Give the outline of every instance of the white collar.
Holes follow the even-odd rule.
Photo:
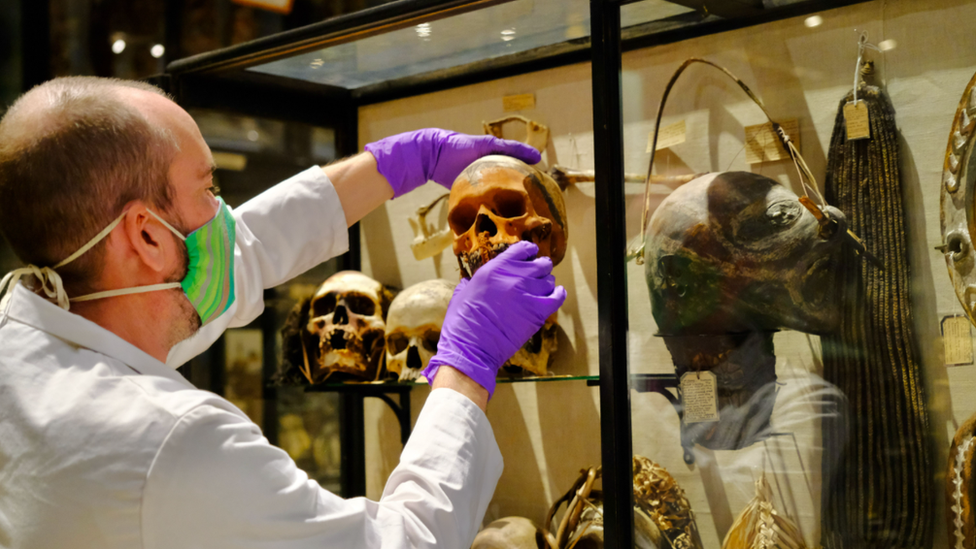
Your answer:
[[[6,313],[10,318],[71,343],[120,361],[140,374],[160,376],[183,383],[188,387],[193,386],[178,372],[115,334],[79,315],[69,312],[33,293],[21,285],[14,288]]]

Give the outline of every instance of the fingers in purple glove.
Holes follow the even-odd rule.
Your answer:
[[[565,301],[567,296],[566,289],[562,286],[557,286],[549,295],[537,295],[526,298],[532,300],[539,310],[543,312],[546,319],[557,311]]]
[[[501,258],[512,259],[521,261],[533,258],[537,256],[539,250],[537,245],[528,241],[520,241],[510,245],[507,249],[497,256],[497,258]]]
[[[541,152],[530,146],[517,141],[502,139],[495,139],[494,146],[491,151],[491,154],[502,154],[516,158],[531,165],[538,164],[541,160]]]
[[[556,286],[554,275],[550,274],[542,278],[530,278],[526,279],[522,282],[522,286],[526,293],[533,296],[550,296],[554,291]]]

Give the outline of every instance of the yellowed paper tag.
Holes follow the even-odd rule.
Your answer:
[[[681,398],[683,406],[683,421],[687,424],[691,423],[712,422],[719,420],[717,392],[717,378],[711,371],[701,371],[699,372],[688,372],[683,375],[680,380]]]
[[[853,140],[870,138],[870,127],[868,109],[865,101],[859,101],[856,103],[847,103],[843,108],[846,126],[847,140]]]
[[[771,123],[745,127],[745,139],[746,161],[750,164],[788,159],[790,158],[789,154],[783,146],[773,129]],[[798,120],[792,119],[779,123],[798,150],[800,150],[799,131],[799,125]]]
[[[686,142],[686,122],[682,120],[669,125],[661,129],[656,144],[655,150],[661,150]],[[645,152],[650,153],[654,136],[652,132],[648,137],[648,141]]]
[[[970,319],[965,316],[947,316],[942,319],[942,327],[945,356],[944,363],[948,365],[954,365],[973,364],[974,361]]]
[[[503,96],[503,108],[504,112],[510,112],[531,109],[535,107],[535,98],[534,94],[520,94],[520,95]]]

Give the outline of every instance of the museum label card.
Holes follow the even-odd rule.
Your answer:
[[[683,420],[686,424],[718,421],[719,417],[717,401],[717,382],[716,377],[711,371],[700,371],[698,372],[688,372],[681,376],[680,384],[683,409]]]
[[[745,127],[745,141],[746,161],[750,164],[788,159],[790,156],[775,133],[771,123]],[[799,132],[799,124],[797,119],[782,121],[780,125],[784,130],[798,150],[800,149]]]
[[[846,131],[848,140],[854,140],[870,138],[870,128],[868,108],[864,101],[858,101],[845,104],[843,111],[845,119]]]
[[[535,107],[535,98],[534,94],[522,94],[518,95],[503,96],[503,108],[504,112],[511,112],[531,109]]]
[[[661,150],[686,142],[686,124],[684,119],[680,121],[669,125],[661,129],[659,133],[656,145],[655,150]],[[654,137],[654,133],[650,133],[645,153],[650,153]]]
[[[942,328],[945,357],[944,361],[946,365],[954,365],[973,364],[974,360],[971,332],[971,324],[969,318],[965,316],[945,316],[942,321]]]

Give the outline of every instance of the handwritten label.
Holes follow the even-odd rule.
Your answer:
[[[534,94],[523,94],[519,95],[503,96],[503,108],[504,112],[511,112],[535,108],[535,98]]]
[[[746,161],[750,164],[787,159],[791,158],[773,129],[771,122],[764,124],[745,127],[745,139]],[[797,119],[780,122],[780,125],[798,150],[800,149],[799,132],[799,124]]]
[[[865,101],[859,101],[856,103],[847,103],[843,108],[846,126],[847,140],[854,140],[870,138],[870,127],[868,109]]]
[[[942,319],[942,328],[945,357],[944,361],[946,365],[952,365],[973,364],[974,361],[970,319],[965,316],[947,316]]]
[[[688,372],[680,378],[680,385],[683,408],[683,420],[686,424],[719,421],[716,377],[712,372],[706,371]]]
[[[661,129],[659,133],[656,145],[655,150],[661,150],[686,142],[686,124],[684,119],[676,123],[671,124]],[[648,137],[648,141],[645,153],[650,153],[654,136],[652,132]]]

